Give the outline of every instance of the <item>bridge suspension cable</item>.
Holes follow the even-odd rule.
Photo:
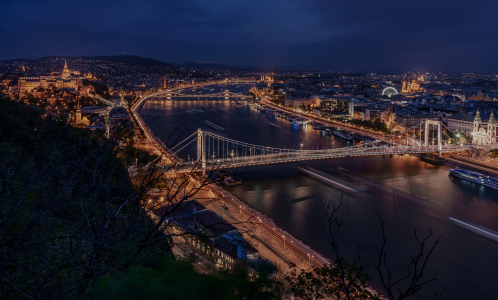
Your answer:
[[[415,125],[407,129],[408,135],[402,140],[391,140],[390,143],[382,144],[377,141],[345,147],[317,149],[303,149],[301,144],[299,149],[278,148],[253,144],[235,140],[224,135],[208,130],[199,129],[173,148],[175,154],[197,140],[197,162],[201,162],[203,170],[210,166],[215,168],[254,165],[316,159],[355,156],[383,155],[438,152],[447,151],[460,151],[467,148],[461,143],[443,145],[443,135],[454,140],[449,134],[443,132],[443,127],[440,121],[426,120],[425,122]],[[188,165],[194,165],[194,160],[187,163],[179,164],[180,168],[189,169]],[[432,136],[432,143],[429,143],[429,136]],[[421,140],[424,133],[424,141]],[[437,129],[437,136],[434,134]],[[437,145],[434,144],[437,138]],[[196,133],[197,137],[193,138]],[[455,134],[445,127],[450,132]]]
[[[189,136],[179,143],[178,143],[170,148],[172,150],[173,150],[177,147],[181,145],[186,141],[193,136],[197,134],[197,132],[195,132]],[[198,138],[196,137],[197,138],[193,140],[195,140]]]

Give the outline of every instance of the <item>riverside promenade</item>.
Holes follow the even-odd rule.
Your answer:
[[[321,122],[330,126],[334,126],[342,129],[354,132],[360,134],[369,136],[376,139],[383,140],[387,140],[385,134],[377,131],[366,129],[362,129],[357,126],[353,126],[347,125],[328,119],[323,118],[315,115],[307,114],[309,113],[298,112],[293,109],[277,105],[267,100],[263,100],[262,103],[274,109],[282,111],[288,113],[294,114],[298,116],[316,121]]]
[[[202,190],[196,196],[200,202],[237,228],[243,235],[246,240],[252,244],[258,250],[262,257],[276,263],[280,270],[284,272],[289,271],[289,264],[294,263],[299,269],[309,269],[312,267],[322,267],[331,263],[328,259],[285,230],[281,228],[270,218],[251,206],[241,199],[228,192],[216,184],[210,184]],[[200,175],[192,177],[192,183],[199,186]]]

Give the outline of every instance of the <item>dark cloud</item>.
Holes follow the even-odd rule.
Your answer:
[[[245,0],[123,1],[17,1],[5,0],[0,3],[0,59],[23,57],[34,58],[49,55],[114,55],[124,51],[130,54],[152,57],[168,62],[196,61],[221,62],[236,65],[247,65],[308,68],[317,67],[360,70],[497,71],[498,25],[496,21],[497,1],[426,0],[416,1],[382,1],[353,0],[349,1],[295,0]]]

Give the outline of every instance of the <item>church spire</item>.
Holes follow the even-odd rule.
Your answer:
[[[491,111],[491,113],[488,123],[493,124],[497,123],[496,122],[495,120],[493,111]]]
[[[479,114],[479,109],[477,109],[477,111],[474,121],[476,121],[481,122],[480,113]]]

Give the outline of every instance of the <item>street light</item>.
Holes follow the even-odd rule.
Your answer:
[[[285,246],[285,235],[282,235],[283,239],[284,251],[286,247]]]

